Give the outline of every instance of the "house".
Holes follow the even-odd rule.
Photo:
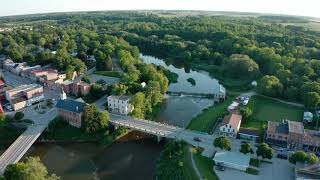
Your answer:
[[[313,114],[310,112],[304,112],[303,118],[303,122],[310,123],[313,121]]]
[[[238,134],[239,134],[239,138],[242,139],[250,140],[255,141],[257,141],[259,138],[260,134],[259,130],[246,128],[240,128]]]
[[[285,120],[281,122],[276,122],[268,121],[268,125],[266,134],[266,138],[267,142],[281,146],[286,147],[297,149],[301,149],[303,145],[304,138],[305,132],[303,124],[300,122]]]
[[[250,160],[250,156],[245,155],[241,153],[237,152],[221,151],[223,152],[217,152],[214,157],[213,160],[214,160],[214,164],[218,164],[223,166],[226,167],[239,170],[242,171],[246,171],[246,170],[249,166]]]
[[[219,84],[220,85],[216,87],[218,88],[215,88],[213,92],[214,96],[214,100],[218,102],[223,101],[225,100],[226,94],[226,90],[224,86],[223,88],[223,86]]]
[[[229,115],[225,116],[223,120],[219,129],[219,134],[224,136],[228,136],[234,138],[238,137],[237,136],[237,134],[240,128],[242,117],[241,115],[234,112]]]
[[[78,78],[79,79],[73,80],[75,81],[69,80],[67,80],[62,83],[63,90],[67,93],[72,93],[76,95],[80,94],[82,95],[86,95],[90,92],[91,86],[91,84],[85,82]]]
[[[131,97],[129,96],[115,96],[111,95],[113,96],[108,96],[107,100],[108,104],[108,108],[110,112],[118,113],[123,115],[127,115],[132,112],[134,108],[133,105],[130,104],[130,101]]]
[[[39,65],[35,65],[37,66],[33,66],[29,67],[30,66],[23,67],[21,72],[20,75],[24,77],[30,77],[31,75],[31,73],[32,71],[41,69],[41,66]]]
[[[31,71],[31,75],[30,78],[35,81],[46,82],[44,81],[54,80],[58,78],[58,71],[55,69],[45,69],[41,70],[37,70]]]
[[[41,101],[44,99],[43,88],[41,85],[37,84],[29,84],[27,85],[23,85],[16,87],[16,88],[5,91],[5,94],[6,98],[10,103],[12,107],[15,111],[23,108],[27,106],[31,106],[33,104]]]
[[[71,125],[75,127],[80,128],[82,123],[82,117],[85,105],[86,105],[85,103],[70,99],[62,99],[58,101],[56,105],[58,112],[58,114],[60,117]]]

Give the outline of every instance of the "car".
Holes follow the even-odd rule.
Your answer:
[[[285,154],[277,154],[277,158],[284,159],[288,159],[288,156]]]
[[[197,137],[196,138],[195,136],[193,140],[197,142],[201,142],[201,139]]]

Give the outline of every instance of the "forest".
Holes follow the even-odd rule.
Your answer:
[[[287,25],[281,23],[309,22],[304,18],[262,16],[258,17],[194,15],[185,14],[180,16],[175,13],[147,12],[132,12],[128,11],[116,12],[110,12],[60,13],[41,15],[36,15],[0,18],[1,27],[11,28],[14,30],[0,33],[0,47],[1,53],[6,54],[16,61],[26,61],[31,64],[45,64],[52,63],[62,70],[74,69],[79,72],[83,72],[91,64],[85,60],[88,55],[95,55],[99,69],[112,69],[112,58],[116,57],[120,59],[121,66],[128,72],[123,78],[126,85],[130,85],[131,91],[134,87],[131,82],[151,81],[149,76],[153,74],[150,67],[138,62],[140,52],[163,58],[168,62],[173,62],[187,65],[191,67],[204,66],[211,68],[214,73],[233,79],[250,80],[258,80],[257,90],[264,95],[286,99],[292,101],[303,102],[307,108],[316,108],[320,103],[320,32],[310,30],[301,26]],[[151,78],[153,80],[160,80],[158,89],[162,92],[167,88],[167,81],[161,75]],[[138,94],[136,99],[142,102],[144,97]],[[73,52],[77,52],[76,58],[68,55]],[[151,102],[160,102],[156,97]],[[57,52],[54,56],[49,50]],[[138,116],[142,116],[140,112],[136,112]],[[145,74],[140,72],[149,72]]]

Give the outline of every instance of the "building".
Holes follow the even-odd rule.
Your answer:
[[[249,166],[250,158],[251,157],[238,152],[221,151],[223,152],[217,152],[214,157],[213,159],[216,165],[218,164],[223,166],[226,167],[235,169],[243,171],[247,171],[246,170]]]
[[[56,106],[58,110],[58,115],[64,120],[69,123],[69,124],[78,128],[80,128],[82,123],[82,117],[85,105],[86,105],[85,103],[74,100],[68,99],[62,99],[57,102]]]
[[[296,149],[301,149],[303,145],[304,141],[305,132],[303,124],[300,122],[285,120],[282,122],[274,122],[268,121],[268,126],[266,134],[266,138],[267,142],[281,146]]]
[[[45,82],[46,81],[58,79],[58,71],[55,69],[44,69],[42,70],[37,70],[31,71],[31,75],[30,78],[35,81]]]
[[[30,66],[32,67],[27,66],[22,68],[20,75],[24,77],[30,77],[31,75],[31,73],[32,71],[41,69],[41,66],[39,65],[35,65],[37,66]]]
[[[213,95],[214,93],[214,100],[218,102],[223,101],[225,100],[226,94],[226,90],[224,86],[223,88],[223,86],[219,84],[218,86],[219,87],[215,89]]]
[[[298,180],[313,180],[320,179],[320,163],[318,163],[311,165],[301,164],[297,164],[295,168],[295,179]]]
[[[310,123],[313,121],[313,114],[310,112],[304,112],[303,118],[303,122]]]
[[[13,89],[9,90],[6,91],[5,94],[6,99],[9,101],[12,107],[15,111],[23,108],[27,106],[31,106],[33,104],[41,101],[44,99],[43,88],[41,85],[35,84],[29,84],[27,85],[22,85]]]
[[[113,96],[108,96],[107,100],[108,104],[108,108],[110,112],[118,113],[120,114],[127,115],[132,112],[134,108],[133,105],[130,104],[130,101],[131,97],[129,96],[115,96],[111,95]]]
[[[260,133],[259,130],[252,129],[246,128],[240,128],[238,134],[239,134],[239,138],[242,139],[250,140],[255,141],[259,140]]]
[[[242,117],[241,115],[234,112],[229,115],[225,116],[223,120],[219,129],[219,134],[224,136],[228,136],[234,138],[238,137],[237,136],[237,134],[240,128]]]
[[[84,95],[84,96],[88,94],[89,93],[91,88],[91,84],[85,82],[78,79],[73,81],[71,80],[69,80],[63,81],[62,85],[63,89],[66,93],[71,93],[76,95],[81,94],[79,95]]]

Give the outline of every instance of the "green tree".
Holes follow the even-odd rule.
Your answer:
[[[273,155],[273,150],[270,146],[269,148],[269,145],[265,143],[261,143],[258,148],[257,147],[256,153],[258,157],[260,156],[264,159],[266,158],[271,159]]]
[[[14,119],[18,121],[22,119],[24,117],[24,113],[22,112],[17,112],[16,114],[15,112]]]
[[[128,86],[127,86],[123,84],[115,84],[114,86],[113,84],[112,90],[112,94],[117,95],[125,95],[128,89]]]
[[[241,144],[241,147],[240,152],[244,154],[250,153],[253,154],[254,152],[250,144],[248,143],[243,143],[245,144]]]
[[[66,69],[66,77],[67,79],[71,79],[73,75],[73,74],[75,71],[75,67],[71,65],[68,65]]]
[[[5,168],[4,176],[6,180],[58,180],[61,179],[54,174],[50,175],[49,176],[47,169],[41,162],[39,157],[28,157],[25,162],[19,162],[15,164],[8,165],[6,169]]]
[[[320,95],[316,92],[309,92],[305,94],[304,101],[305,106],[310,109],[317,107],[320,103]]]
[[[218,137],[214,140],[213,144],[215,147],[219,147],[220,149],[224,149],[230,151],[231,149],[231,143],[229,139],[223,136],[219,137]]]
[[[249,79],[256,78],[259,74],[260,73],[258,64],[249,57],[250,56],[239,54],[232,54],[226,63],[225,67],[224,68],[228,75],[230,75],[233,77],[238,78],[242,78],[244,77]]]
[[[253,112],[252,112],[251,108],[247,107],[242,107],[241,109],[240,107],[240,112],[244,119],[249,119],[251,116]]]
[[[148,103],[148,102],[145,97],[145,94],[141,93],[143,92],[139,92],[137,93],[131,98],[131,102],[130,103],[134,106],[134,110],[133,110],[132,114],[134,117],[143,119],[145,118],[146,110],[146,103]]]
[[[304,163],[306,162],[310,164],[314,164],[318,162],[318,157],[314,154],[312,153],[308,154],[303,151],[298,151],[294,153],[289,157],[289,162],[293,164],[297,164],[295,163],[300,162]]]
[[[82,77],[82,81],[86,82],[87,83],[91,83],[91,80],[89,76],[85,75]]]
[[[280,81],[277,77],[273,76],[271,76],[267,75],[263,77],[258,84],[258,92],[265,95],[275,97],[280,96],[282,93],[283,86]]]
[[[98,108],[96,106],[92,105],[86,105],[84,109],[83,118],[83,127],[87,133],[93,133],[103,129],[107,128],[109,120],[109,113],[106,111],[100,112]]]

